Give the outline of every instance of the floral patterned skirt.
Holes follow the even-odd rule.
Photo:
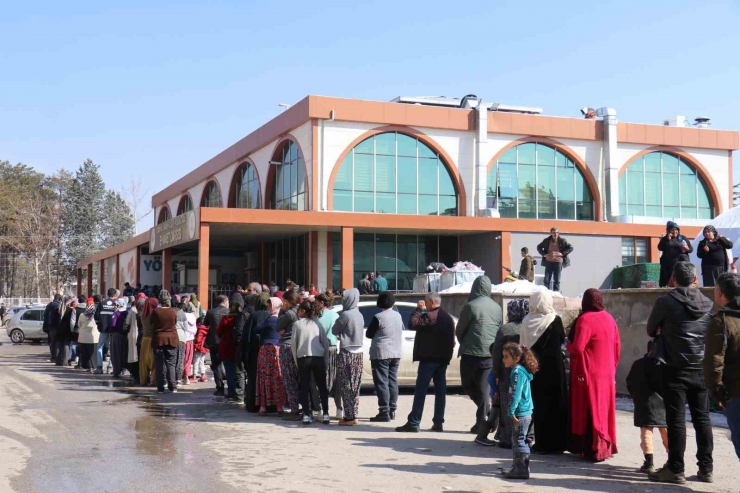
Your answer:
[[[272,345],[262,345],[259,350],[257,362],[256,396],[255,404],[260,407],[277,406],[278,410],[282,410],[282,406],[287,403],[287,399],[281,370],[280,359],[280,347]]]

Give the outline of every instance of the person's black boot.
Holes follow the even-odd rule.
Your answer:
[[[653,454],[644,454],[645,459],[643,464],[641,468],[640,467],[640,472],[647,474],[655,473],[655,470],[653,458]]]
[[[391,418],[389,414],[384,412],[379,412],[376,416],[369,419],[370,422],[390,422]]]
[[[517,453],[514,456],[514,463],[511,469],[503,472],[503,477],[510,479],[529,479],[530,475],[529,466],[529,454]]]
[[[397,432],[406,433],[419,433],[420,430],[418,426],[413,425],[409,423],[406,423],[406,424],[400,427],[395,428],[396,433]]]
[[[225,394],[224,388],[217,388],[213,395],[218,397],[219,396],[223,397]]]

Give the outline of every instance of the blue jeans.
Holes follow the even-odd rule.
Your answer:
[[[407,419],[409,424],[419,426],[421,422],[425,401],[430,381],[434,381],[435,401],[433,423],[441,426],[444,422],[444,415],[446,404],[446,375],[447,365],[429,362],[420,362],[419,364],[414,394],[412,409]]]
[[[554,291],[560,291],[560,284],[563,262],[550,262],[548,261],[545,268],[544,285],[547,289]],[[551,285],[551,280],[552,282],[552,288]]]
[[[512,447],[513,453],[517,453],[530,454],[530,448],[527,437],[532,417],[531,415],[527,416],[518,417],[518,423],[513,421],[511,417],[507,416],[505,419],[511,420],[512,426]]]
[[[99,333],[99,339],[97,347],[97,367],[102,370],[103,362],[103,351],[105,346],[109,339],[109,333]]]
[[[725,412],[731,433],[731,436],[737,457],[740,458],[740,397],[733,397],[728,403]]]

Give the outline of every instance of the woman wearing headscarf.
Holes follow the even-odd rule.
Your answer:
[[[152,312],[151,321],[153,333],[152,343],[155,359],[156,378],[158,393],[164,393],[164,384],[167,383],[169,391],[173,393],[177,393],[177,386],[176,369],[179,340],[177,332],[178,312],[170,306],[172,301],[170,293],[166,290],[161,290],[159,296],[160,308]]]
[[[192,375],[192,365],[194,354],[194,341],[197,330],[197,326],[196,307],[191,301],[183,304],[182,310],[186,319],[187,323],[185,334],[183,373],[182,380],[185,385],[189,385],[190,383],[195,381],[195,379]]]
[[[507,323],[502,326],[497,333],[492,349],[494,379],[498,382],[499,405],[501,410],[508,410],[510,403],[509,389],[511,369],[505,367],[503,360],[503,347],[508,343],[520,343],[520,327],[523,320],[529,312],[529,299],[520,298],[508,302],[507,307]],[[500,448],[510,449],[512,445],[512,435],[511,422],[502,413],[497,433],[499,440],[498,444]],[[496,443],[486,438],[491,430],[490,425],[477,436],[476,443],[490,446]]]
[[[552,296],[549,291],[544,290],[531,294],[529,301],[529,313],[523,320],[521,326],[520,344],[527,347],[534,352],[539,362],[539,371],[534,377],[531,384],[532,397],[534,405],[533,418],[535,441],[533,449],[534,453],[563,453],[567,447],[567,386],[562,348],[565,338],[565,332],[562,320],[555,312]]]
[[[114,300],[115,308],[108,331],[110,335],[110,359],[113,370],[113,377],[117,377],[122,376],[126,366],[128,355],[128,339],[125,330],[125,324],[127,317],[127,308],[128,298],[124,296]]]
[[[254,331],[261,341],[257,361],[257,370],[255,403],[259,408],[260,415],[265,415],[271,406],[276,407],[278,412],[282,411],[283,405],[287,404],[287,397],[280,365],[280,336],[277,330],[277,324],[282,302],[278,297],[269,297],[267,308],[269,317],[257,325]]]
[[[661,272],[660,270],[659,286],[664,287],[668,286],[673,270],[674,265],[679,261],[689,261],[688,254],[692,252],[693,248],[690,240],[681,234],[678,224],[672,221],[668,221],[666,225],[666,234],[661,237],[657,247],[662,253],[660,260]]]
[[[575,334],[573,340],[567,347],[570,354],[570,427],[571,432],[568,450],[584,458],[601,462],[617,452],[616,409],[615,398],[616,394],[615,381],[616,368],[619,362],[621,346],[618,328],[612,316],[604,310],[601,292],[592,288],[585,291],[582,302],[582,313],[577,320],[574,328]]]
[[[57,366],[63,366],[67,365],[71,366],[70,361],[70,345],[72,341],[74,329],[76,325],[76,309],[78,302],[76,298],[72,297],[60,306],[62,315],[59,327],[57,331],[55,342],[57,349],[55,364]]]
[[[125,323],[128,344],[127,359],[127,367],[132,378],[135,383],[140,382],[139,369],[139,356],[140,336],[141,332],[140,327],[140,315],[147,297],[143,293],[139,293],[136,298],[131,308],[128,312]]]
[[[79,367],[90,372],[94,372],[97,366],[97,362],[96,349],[99,337],[99,332],[94,317],[96,309],[96,305],[93,298],[87,298],[85,310],[78,320],[78,327],[79,331],[78,340]]]
[[[188,326],[187,318],[182,308],[187,304],[177,293],[174,297],[174,302],[172,308],[175,309],[177,314],[176,329],[178,336],[179,342],[177,350],[176,367],[176,378],[179,385],[183,383],[184,366],[185,356],[186,337]]]
[[[702,259],[701,266],[703,283],[704,287],[714,287],[718,277],[729,270],[729,265],[728,256],[726,250],[733,248],[733,242],[719,234],[713,225],[709,225],[704,228],[703,233],[704,237],[699,243],[697,250],[697,256]]]
[[[156,373],[154,363],[154,355],[152,343],[152,338],[154,334],[154,330],[151,319],[152,315],[159,305],[158,299],[153,296],[146,298],[141,313],[141,323],[143,330],[139,360],[139,379],[141,385],[156,384]]]
[[[247,376],[244,400],[246,412],[257,412],[260,407],[256,404],[257,394],[257,382],[259,353],[261,345],[261,339],[256,329],[261,323],[269,319],[271,315],[269,310],[270,300],[269,292],[264,291],[254,297],[253,311],[244,329],[241,341],[240,352]]]

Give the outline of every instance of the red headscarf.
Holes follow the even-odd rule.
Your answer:
[[[595,288],[591,288],[586,290],[583,296],[582,305],[582,312],[594,312],[603,311],[604,309],[603,301],[601,293]]]
[[[143,317],[147,317],[151,315],[159,306],[159,302],[157,298],[153,297],[150,297],[146,299],[141,315]]]

